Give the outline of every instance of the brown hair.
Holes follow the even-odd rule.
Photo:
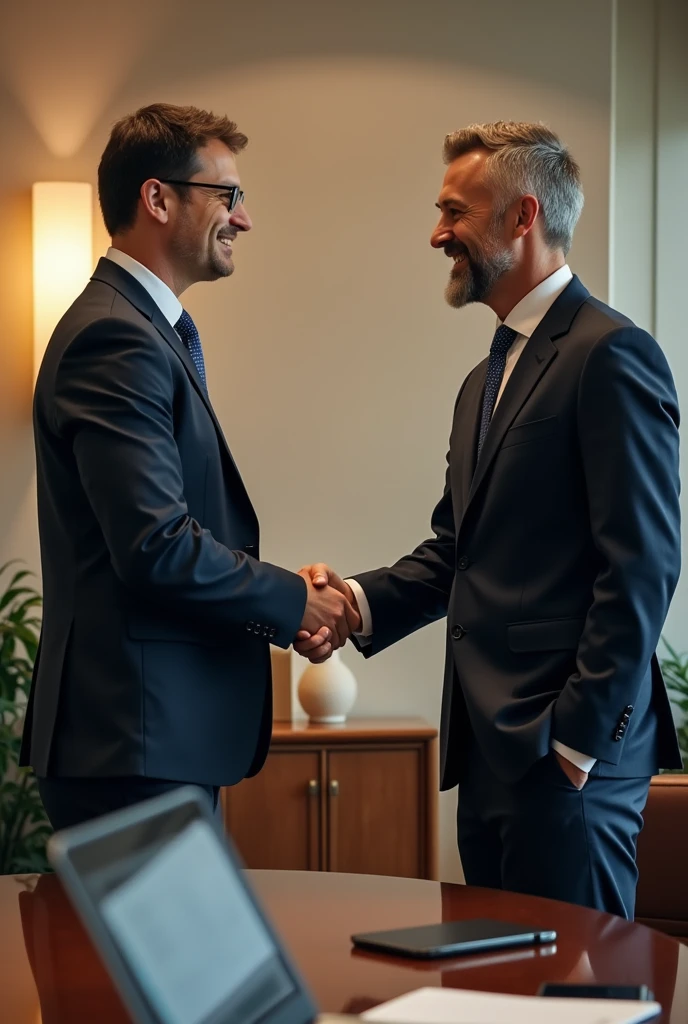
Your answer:
[[[544,239],[551,248],[561,248],[566,254],[572,243],[573,233],[583,206],[583,193],[578,165],[557,135],[541,123],[499,121],[486,124],[474,124],[446,136],[444,144],[444,159],[447,165],[462,154],[484,147],[492,152],[485,164],[485,179],[494,187],[500,209],[495,216],[503,215],[510,203],[520,195],[531,194],[538,199],[541,209]]]
[[[235,154],[247,146],[248,139],[230,119],[195,107],[157,103],[142,108],[118,121],[113,128],[98,168],[98,187],[100,204],[106,227],[111,236],[134,225],[141,186],[150,177],[186,179],[198,170],[198,150],[214,139],[219,139]]]

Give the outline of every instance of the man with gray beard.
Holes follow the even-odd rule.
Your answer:
[[[456,309],[477,301],[492,308],[498,319],[489,355],[464,380],[455,406],[444,492],[432,516],[432,536],[395,564],[344,580],[322,564],[307,567],[315,585],[334,585],[356,603],[363,622],[356,644],[365,656],[373,655],[432,621],[447,615],[447,650],[441,726],[441,787],[459,786],[458,845],[467,883],[561,899],[633,918],[636,880],[636,842],[651,775],[661,767],[681,767],[670,707],[655,651],[679,573],[680,549],[677,400],[671,373],[659,347],[649,334],[592,296],[565,263],[583,201],[578,167],[558,137],[541,124],[501,123],[471,126],[446,137],[444,151],[447,168],[437,205],[441,214],[430,243],[453,261],[445,298]],[[297,650],[317,662],[330,654],[324,637],[303,632],[298,635]]]

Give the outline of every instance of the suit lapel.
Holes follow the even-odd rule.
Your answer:
[[[149,320],[168,345],[172,348],[184,366],[192,384],[204,403],[213,423],[222,445],[225,455],[243,490],[249,506],[251,505],[246,489],[209,398],[203,386],[195,365],[187,348],[146,289],[128,273],[112,261],[101,257],[92,278],[101,281],[113,287],[118,291]]]
[[[568,286],[553,304],[526,344],[507,383],[489,426],[478,463],[475,468],[464,510],[464,514],[485,480],[507,432],[519,412],[558,354],[554,340],[568,333],[576,313],[590,294],[575,275]],[[474,433],[477,429],[482,400],[482,390],[474,425]],[[482,379],[484,389],[485,372]]]
[[[469,503],[483,481],[502,443],[504,436],[521,408],[556,356],[557,351],[548,334],[539,326],[528,341],[507,383],[489,426],[473,478],[469,494]]]
[[[457,445],[452,444],[452,458],[458,463],[456,477],[460,485],[460,508],[464,510],[468,502],[474,473],[481,409],[487,369],[487,360],[483,360],[472,372],[467,380],[457,407],[453,430]]]

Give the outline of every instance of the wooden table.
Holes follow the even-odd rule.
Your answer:
[[[461,987],[533,995],[544,980],[650,985],[665,1009],[663,1024],[685,1024],[688,1019],[688,948],[659,932],[607,915],[553,901],[424,880],[336,873],[251,871],[250,878],[323,1011],[357,1012],[419,986]],[[3,875],[0,879],[0,1019],[8,1024],[108,1024],[128,1019],[54,876],[23,878]],[[504,952],[425,965],[352,951],[348,936],[355,931],[487,916],[558,930],[556,948]]]

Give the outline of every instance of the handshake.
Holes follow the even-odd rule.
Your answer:
[[[319,563],[300,568],[299,574],[305,580],[307,588],[307,600],[300,629],[294,640],[294,650],[316,664],[326,661],[336,649],[344,645],[351,634],[360,630],[361,618],[355,596],[350,586],[325,564]]]

